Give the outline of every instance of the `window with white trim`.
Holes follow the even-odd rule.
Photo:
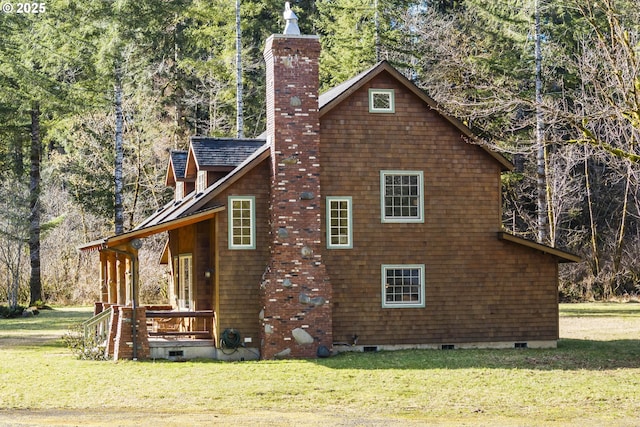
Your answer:
[[[198,171],[197,177],[197,181],[196,186],[197,186],[196,191],[198,193],[204,192],[206,190],[207,186],[207,171]]]
[[[189,310],[194,308],[192,289],[192,284],[193,280],[192,273],[192,254],[180,254],[179,257],[178,291],[178,308],[184,310]]]
[[[420,308],[425,306],[425,268],[423,264],[417,264],[413,265],[382,265],[381,273],[382,275],[382,307],[387,308]]]
[[[179,269],[179,256],[173,256],[173,266],[172,270],[173,276],[173,296],[175,304],[178,305],[178,301],[180,293],[179,276],[180,278]]]
[[[326,197],[326,214],[327,248],[332,249],[348,249],[352,248],[352,213],[351,209],[352,201],[352,197]]]
[[[394,113],[395,109],[394,90],[392,89],[369,89],[369,112],[374,113]]]
[[[175,200],[178,201],[182,200],[184,197],[184,183],[182,182],[176,182],[175,191]]]
[[[255,196],[230,196],[228,199],[229,245],[229,249],[255,249]]]
[[[381,191],[381,214],[382,222],[424,222],[423,214],[424,210],[423,189],[423,171],[380,171]]]

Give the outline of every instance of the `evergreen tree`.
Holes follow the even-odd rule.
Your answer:
[[[406,35],[411,33],[411,29],[407,27],[404,19],[407,14],[421,6],[422,1],[402,0],[377,0],[373,2],[366,0],[317,0],[316,5],[318,12],[317,28],[321,36],[322,49],[320,59],[320,72],[321,86],[327,88],[337,85],[382,60],[396,61],[406,54],[406,45],[411,45]]]
[[[38,36],[46,22],[39,13],[28,14],[4,15],[2,25],[5,34],[2,62],[2,69],[5,97],[5,102],[10,102],[13,116],[20,120],[28,121],[29,125],[22,130],[30,136],[29,153],[29,236],[28,241],[30,264],[30,305],[42,300],[42,288],[40,251],[41,243],[41,178],[42,140],[41,118],[43,107],[47,110],[49,120],[54,120],[59,111],[64,110],[65,83],[60,72],[64,67],[49,51],[46,41],[40,42]],[[12,135],[19,141],[13,146],[18,147],[23,139],[18,128]],[[15,171],[22,171],[22,166]]]

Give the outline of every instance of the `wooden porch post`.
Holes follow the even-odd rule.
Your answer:
[[[107,254],[103,251],[99,251],[100,264],[99,279],[101,290],[101,302],[106,303],[110,302],[109,297],[109,288],[107,268]]]
[[[126,273],[125,278],[126,300],[127,305],[132,305],[132,301],[133,299],[131,282],[132,276],[131,271],[132,273],[132,267],[130,258],[127,256],[124,257],[125,273]]]
[[[113,252],[108,252],[107,257],[107,270],[108,292],[108,302],[112,304],[116,304],[118,302],[117,297],[117,274],[116,257]]]
[[[117,280],[118,285],[117,288],[117,294],[118,296],[117,301],[119,305],[125,305],[127,301],[127,290],[126,257],[121,254],[117,254]]]
[[[138,249],[137,249],[131,245],[127,246],[127,251],[132,254],[132,258],[127,257],[127,262],[129,274],[128,277],[128,286],[127,288],[131,294],[131,301],[135,300],[137,306],[139,306],[139,270],[138,253]]]

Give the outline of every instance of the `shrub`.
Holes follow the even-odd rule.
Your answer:
[[[105,352],[105,347],[103,343],[98,343],[94,337],[90,336],[85,340],[83,325],[79,324],[72,328],[63,336],[63,340],[66,346],[81,360],[107,360],[108,358]]]
[[[21,306],[11,307],[2,305],[1,307],[0,305],[0,318],[14,318],[22,316],[22,314],[25,309],[25,307]]]

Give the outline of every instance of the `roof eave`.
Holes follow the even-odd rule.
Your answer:
[[[77,250],[83,252],[90,252],[101,249],[103,248],[107,240],[107,238],[104,238],[100,239],[85,243],[84,244],[77,247]]]
[[[502,240],[508,241],[546,253],[555,257],[562,263],[577,263],[582,261],[581,257],[562,250],[545,245],[526,239],[519,237],[507,232],[501,231],[503,232],[498,232],[498,238]]]
[[[212,217],[217,213],[225,210],[225,206],[220,205],[213,208],[157,224],[147,227],[135,229],[131,231],[117,235],[87,243],[78,247],[78,250],[84,252],[117,247],[125,244],[136,238],[143,238],[166,231],[170,231],[188,225],[203,221]]]

